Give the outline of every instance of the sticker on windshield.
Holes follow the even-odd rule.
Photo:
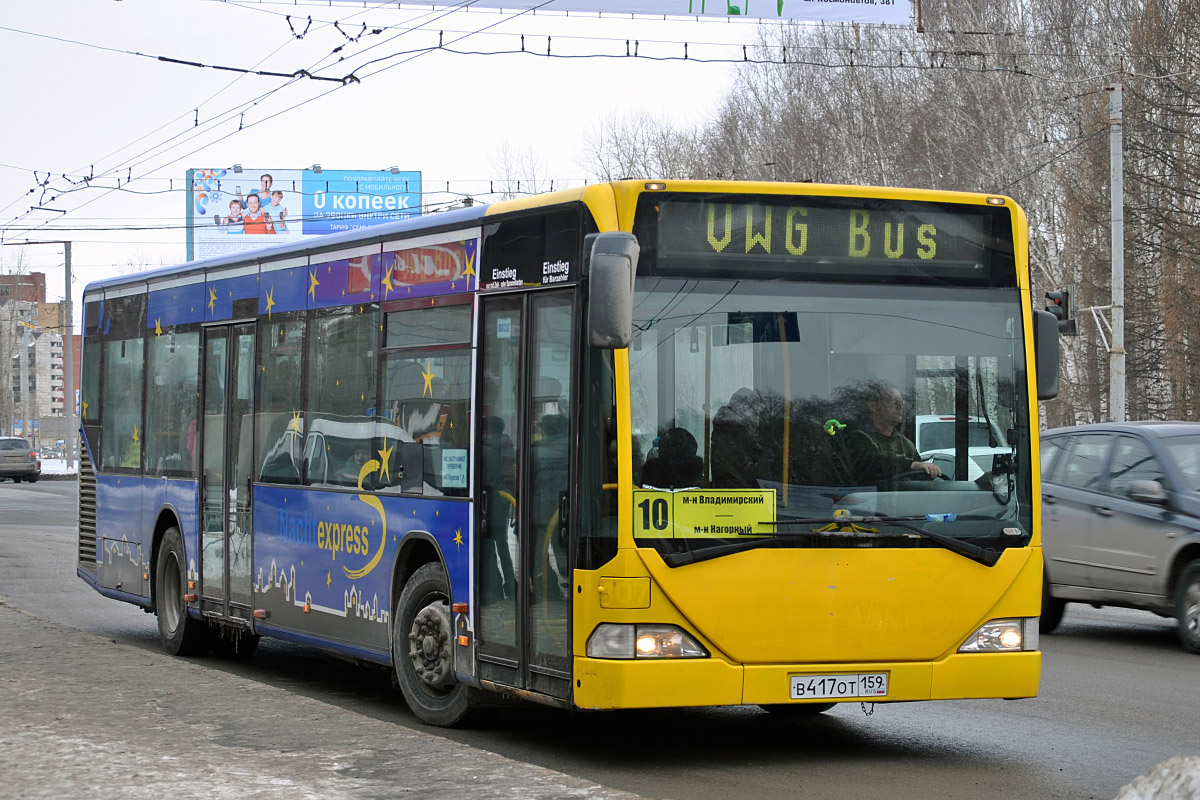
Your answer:
[[[697,489],[674,491],[651,489],[634,490],[634,534],[636,538],[732,538],[774,534],[776,516],[776,493],[774,489],[741,490]]]

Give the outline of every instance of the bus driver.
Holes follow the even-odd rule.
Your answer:
[[[914,444],[900,430],[904,413],[904,404],[901,394],[897,388],[883,381],[871,380],[866,383],[866,420],[850,437],[848,448],[854,476],[861,484],[882,484],[907,473],[922,472],[930,478],[943,477],[940,468],[933,463],[922,461]]]

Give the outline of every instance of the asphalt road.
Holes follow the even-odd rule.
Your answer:
[[[1112,798],[1129,781],[1171,756],[1200,754],[1200,657],[1184,653],[1175,640],[1174,623],[1147,613],[1070,605],[1058,634],[1042,637],[1045,656],[1040,697],[1021,701],[969,701],[884,705],[845,704],[814,720],[784,721],[751,707],[577,714],[526,705],[489,708],[468,729],[444,731],[419,724],[394,692],[386,675],[289,644],[265,641],[249,663],[203,659],[206,670],[277,687],[298,700],[318,700],[341,709],[345,724],[390,724],[398,734],[413,729],[646,798],[815,797],[862,798]],[[158,651],[154,618],[133,607],[101,598],[75,576],[74,485],[42,481],[35,485],[0,484],[0,595],[6,603],[66,627],[101,634],[123,645]]]

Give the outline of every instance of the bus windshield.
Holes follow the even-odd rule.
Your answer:
[[[1029,460],[1027,405],[1020,297],[1016,288],[960,288],[808,282],[641,277],[635,297],[635,339],[630,351],[634,480],[645,497],[646,526],[635,525],[640,543],[673,553],[729,545],[733,539],[770,536],[771,545],[925,547],[932,543],[903,527],[918,524],[939,534],[985,544],[995,550],[1028,544],[1031,519]],[[913,442],[917,420],[931,416],[960,429],[918,454]],[[974,430],[982,422],[1000,433],[986,442],[991,459],[980,468]],[[670,527],[649,514],[653,508],[674,509]],[[697,503],[711,510],[701,517],[684,512]]]

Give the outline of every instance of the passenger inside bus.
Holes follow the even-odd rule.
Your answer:
[[[543,416],[539,425],[540,437],[531,447],[532,497],[532,526],[534,535],[541,541],[542,537],[549,536],[549,551],[553,556],[559,595],[569,590],[570,574],[567,563],[566,542],[560,534],[561,526],[551,529],[551,524],[555,522],[561,498],[568,486],[568,420],[563,414],[551,413]],[[543,544],[538,550],[545,553],[547,549]]]
[[[362,442],[356,442],[350,459],[344,463],[340,474],[336,482],[342,485],[357,487],[363,466],[370,460],[369,452]],[[366,475],[363,481],[363,489],[371,489],[373,484],[371,475]]]
[[[712,420],[711,433],[711,459],[712,487],[717,488],[744,488],[755,487],[758,474],[758,459],[763,450],[763,430],[762,398],[758,393],[748,387],[742,387],[735,392],[727,404],[722,406]]]
[[[515,599],[516,581],[509,537],[516,510],[512,500],[516,473],[515,450],[511,439],[506,432],[505,421],[496,415],[482,418],[481,479],[486,496],[487,525],[483,532],[486,539],[481,548],[482,599],[484,603],[492,603],[504,598]]]
[[[679,427],[670,427],[658,438],[656,447],[647,460],[642,471],[641,481],[643,486],[664,489],[677,489],[699,487],[702,483],[704,462],[702,458],[696,455],[698,447],[695,437],[686,429]]]

